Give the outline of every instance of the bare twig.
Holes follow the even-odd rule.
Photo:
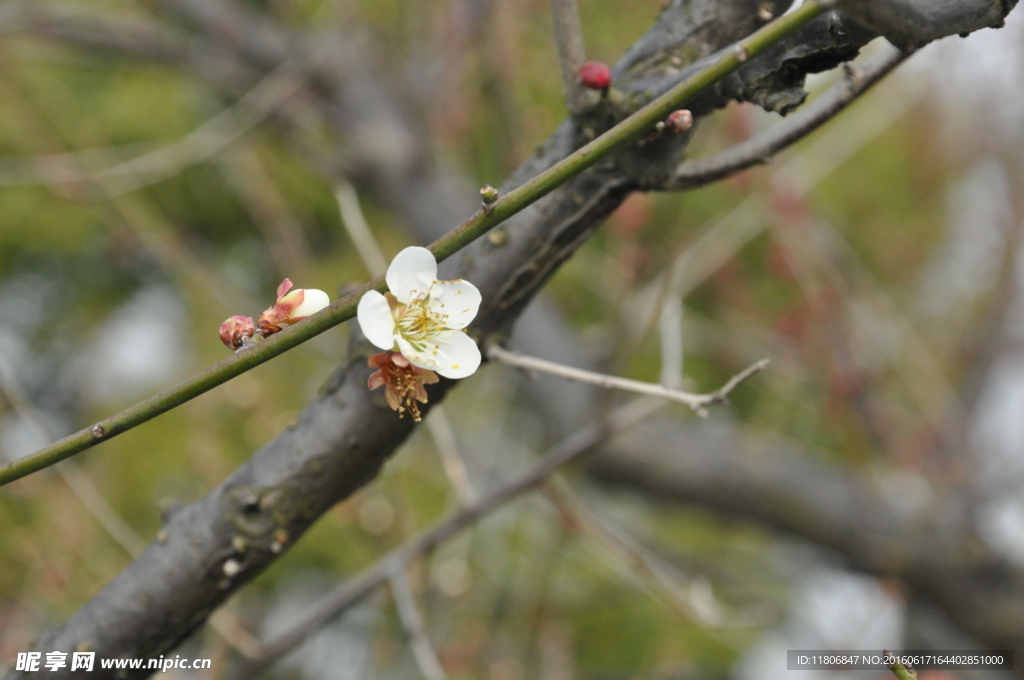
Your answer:
[[[262,122],[304,86],[304,79],[295,75],[301,67],[296,58],[290,58],[272,71],[237,101],[177,140],[131,159],[98,170],[80,171],[75,167],[90,158],[97,157],[97,151],[30,158],[0,158],[0,167],[12,174],[0,177],[0,185],[7,186],[31,184],[58,185],[86,182],[103,182],[107,196],[115,196],[141,188],[175,174],[184,168],[207,160],[240,138]]]
[[[573,116],[577,115],[596,103],[597,94],[585,88],[580,81],[579,70],[586,60],[586,56],[578,8],[576,0],[550,0],[551,7],[560,64],[568,109]]]
[[[106,532],[112,538],[121,546],[128,555],[134,557],[144,549],[146,543],[123,519],[106,500],[85,473],[72,461],[66,461],[56,467],[57,472],[86,509]],[[4,357],[0,354],[0,391],[30,432],[39,445],[44,445],[53,439],[48,427],[44,423],[42,417],[21,388],[11,368]]]
[[[898,680],[917,680],[917,675],[915,671],[909,668],[904,664],[894,660],[892,664],[887,664],[889,668]],[[888,650],[883,650],[883,656],[887,657],[890,655]]]
[[[343,225],[346,231],[357,250],[370,275],[376,277],[384,274],[388,266],[388,262],[372,233],[366,221],[360,206],[358,195],[352,185],[347,182],[340,182],[335,189],[335,195],[339,208]]]
[[[683,190],[696,188],[724,178],[750,167],[768,162],[777,153],[806,136],[836,115],[913,53],[889,47],[862,67],[849,65],[843,78],[824,94],[780,123],[752,138],[714,155],[682,162],[665,188],[669,190]]]
[[[256,225],[262,230],[271,256],[281,277],[295,276],[306,269],[311,258],[311,248],[299,220],[289,208],[287,200],[270,175],[265,163],[253,145],[244,142],[238,144],[226,154],[225,163],[226,173]]]
[[[639,398],[613,411],[603,423],[589,424],[567,437],[549,451],[539,464],[526,473],[502,485],[468,507],[463,508],[389,553],[355,577],[341,584],[312,607],[298,624],[262,648],[257,658],[241,668],[232,676],[236,680],[248,678],[300,645],[305,639],[388,581],[390,574],[447,540],[482,517],[541,484],[556,470],[584,455],[603,443],[609,435],[628,429],[651,415],[664,405],[659,400]]]
[[[426,633],[424,623],[410,586],[404,566],[396,565],[388,575],[391,588],[402,625],[409,637],[414,657],[421,672],[426,680],[446,680],[447,676]]]
[[[682,328],[684,310],[681,296],[669,295],[664,298],[659,317],[659,332],[661,348],[661,384],[670,389],[681,389],[683,380],[684,346]]]
[[[459,452],[454,431],[443,407],[439,405],[432,408],[426,419],[428,429],[442,462],[445,473],[455,492],[461,506],[466,507],[471,506],[477,499],[478,495],[469,476],[465,463]]]
[[[675,401],[689,406],[694,412],[703,417],[707,414],[705,406],[725,403],[728,394],[743,381],[767,367],[769,360],[763,359],[749,366],[716,391],[705,394],[697,394],[685,392],[660,385],[587,371],[533,357],[528,357],[494,345],[488,351],[489,358],[511,366],[544,373],[610,389],[617,389]]]
[[[697,584],[687,585],[681,582],[683,577],[619,528],[599,516],[566,485],[553,475],[544,486],[544,493],[560,511],[572,519],[586,536],[605,549],[615,562],[630,571],[656,597],[688,620],[694,620],[709,626],[717,627],[723,625],[723,614],[713,597],[706,597],[705,593],[695,596],[700,590]]]
[[[843,293],[842,298],[852,318],[869,319],[872,323],[859,323],[865,336],[874,340],[905,386],[908,393],[936,436],[951,450],[956,449],[958,434],[967,418],[965,407],[934,353],[907,316],[850,245],[835,229],[822,220],[815,220],[812,229],[797,236],[790,234],[783,228],[775,228],[772,233],[795,255],[792,265],[808,299],[814,300],[815,294],[808,281],[818,271],[834,286]],[[890,349],[894,337],[898,340],[896,350]]]

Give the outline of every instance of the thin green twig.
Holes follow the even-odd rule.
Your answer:
[[[902,663],[894,660],[895,663],[887,664],[892,673],[900,680],[917,680],[916,672],[910,669]],[[889,657],[890,653],[886,650],[884,650],[882,655]]]
[[[432,244],[430,248],[439,261],[446,259],[493,228],[616,151],[648,134],[651,128],[707,88],[826,10],[831,0],[809,0],[794,11],[775,20],[723,53],[718,59],[645,106],[614,127],[532,179],[507,194]],[[137,426],[206,392],[355,316],[358,300],[369,290],[387,290],[383,277],[378,278],[343,297],[322,311],[250,348],[240,351],[168,389],[20,459],[0,468],[0,487],[72,456]]]

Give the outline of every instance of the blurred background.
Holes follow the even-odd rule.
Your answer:
[[[566,116],[546,0],[251,0],[242,4],[261,19],[245,36],[145,1],[0,2],[0,455],[10,461],[226,357],[216,331],[227,315],[259,315],[282,278],[337,295],[370,275],[344,225],[362,216],[386,257],[426,239],[395,178],[428,162],[454,200],[452,225],[472,212],[478,186],[500,183]],[[1024,571],[1024,126],[1024,20],[1017,10],[1004,28],[930,44],[845,112],[771,163],[696,192],[633,195],[556,276],[523,323],[556,325],[579,361],[609,373],[707,391],[762,356],[774,362],[702,422],[681,405],[665,410],[699,442],[725,437],[756,450],[784,444],[806,461],[877,488],[902,511],[936,514],[951,497],[968,504],[979,548]],[[443,672],[453,678],[724,678],[769,680],[785,676],[785,650],[976,646],[979,641],[924,603],[914,608],[898,569],[871,569],[829,544],[694,500],[678,503],[571,468],[559,479],[568,496],[532,494],[503,507],[413,566],[410,580]],[[340,327],[70,462],[0,489],[0,664],[10,663],[41,631],[64,620],[130,562],[160,528],[161,511],[202,496],[294,419],[345,355],[348,329]],[[528,469],[548,447],[594,414],[588,397],[566,398],[560,413],[537,405],[536,391],[568,389],[495,364],[464,381],[445,403],[446,420],[418,430],[371,485],[327,514],[286,556],[228,603],[222,623],[232,634],[198,633],[180,653],[216,659],[203,677],[221,677],[235,645],[285,629],[305,604],[459,505],[441,460],[457,451],[474,486],[483,489]],[[389,592],[384,588],[321,633],[266,677],[357,678],[422,676]],[[653,23],[660,0],[580,0],[588,56],[612,63]],[[330,107],[296,87],[289,61],[260,73],[261,57],[287,47],[286,35],[337,35],[338,84],[350,97]],[[699,122],[688,155],[712,154],[778,122],[779,116],[736,104]],[[842,76],[839,70],[810,78],[812,97]],[[804,671],[805,680],[851,675]]]

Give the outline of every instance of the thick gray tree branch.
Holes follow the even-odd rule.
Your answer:
[[[906,48],[920,46],[944,36],[956,34],[965,35],[986,27],[1001,27],[1007,14],[1017,4],[1016,0],[838,0],[837,6],[865,25],[870,27],[898,46]]]

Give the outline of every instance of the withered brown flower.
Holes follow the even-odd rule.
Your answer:
[[[428,398],[424,385],[438,383],[438,375],[430,370],[420,368],[410,363],[408,359],[399,352],[383,352],[372,355],[368,358],[368,366],[378,369],[368,378],[368,387],[372,390],[384,385],[385,389],[385,398],[389,406],[402,417],[407,410],[418,423],[422,418],[417,402],[427,404]]]

